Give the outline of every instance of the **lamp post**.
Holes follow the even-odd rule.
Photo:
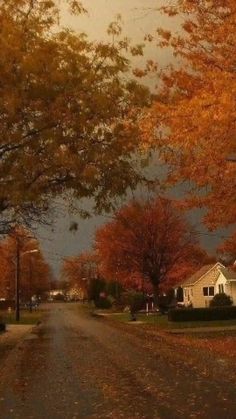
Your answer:
[[[20,253],[20,245],[19,240],[20,239],[16,238],[16,266],[15,285],[15,319],[18,323],[20,319],[20,256],[22,255],[34,253],[38,253],[39,251],[38,249],[34,249],[27,251],[26,251],[21,254]]]

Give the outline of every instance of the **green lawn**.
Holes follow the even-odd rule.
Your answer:
[[[45,311],[40,309],[35,310],[31,314],[30,312],[26,310],[22,310],[20,314],[20,319],[19,324],[36,324],[40,321],[41,321],[43,315],[45,315]],[[0,311],[0,319],[4,321],[7,324],[17,324],[16,320],[15,319],[15,315],[14,311],[10,312],[6,311]]]
[[[141,321],[145,324],[152,324],[161,329],[172,329],[185,328],[208,327],[217,327],[236,326],[236,319],[220,321],[213,321],[179,322],[168,322],[168,315],[152,314],[148,316],[145,314],[138,313],[137,317],[137,321]],[[120,313],[118,314],[112,314],[108,316],[117,321],[126,323],[130,322],[130,313]]]

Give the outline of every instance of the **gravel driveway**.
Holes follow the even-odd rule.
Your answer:
[[[91,418],[133,419],[138,418],[199,418],[236,419],[236,387],[235,366],[230,365],[226,359],[216,359],[203,351],[191,351],[162,336],[151,339],[148,335],[132,326],[116,326],[102,319],[95,318],[80,312],[77,306],[69,304],[52,304],[47,321],[30,334],[16,350],[11,352],[4,369],[1,373],[0,388],[0,419],[19,418],[23,419],[34,418],[62,419]]]

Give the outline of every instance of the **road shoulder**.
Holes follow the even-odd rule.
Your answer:
[[[2,364],[8,356],[12,349],[13,349],[25,338],[28,333],[30,333],[34,326],[32,325],[24,325],[20,324],[20,325],[13,324],[11,325],[7,325],[6,327],[6,331],[1,334],[0,335],[0,364]]]

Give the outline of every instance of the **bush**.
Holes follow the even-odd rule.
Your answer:
[[[5,331],[6,330],[6,326],[2,319],[0,319],[0,333]]]
[[[210,303],[210,307],[217,307],[228,306],[232,306],[233,302],[230,296],[229,296],[224,293],[218,293],[220,294],[216,294],[213,299],[212,299]]]
[[[168,320],[171,321],[176,322],[199,321],[204,321],[225,320],[236,319],[236,306],[226,306],[224,307],[220,307],[198,308],[190,308],[178,309],[170,310],[168,314]]]
[[[119,282],[115,281],[110,281],[106,283],[106,285],[105,290],[107,294],[112,296],[114,299],[119,301],[121,297],[122,291],[123,293],[123,288],[121,284]]]
[[[57,294],[52,298],[56,301],[65,301],[65,295],[64,295],[60,293]]]
[[[134,313],[144,308],[145,306],[145,299],[143,293],[138,292],[134,294],[133,294],[130,299],[130,309],[132,313]]]
[[[90,283],[88,293],[89,300],[94,300],[94,302],[98,301],[100,298],[100,294],[103,292],[105,292],[106,284],[104,280],[100,278],[94,278],[90,280]]]
[[[123,303],[126,307],[127,305],[130,307],[130,311],[131,313],[135,313],[140,310],[144,308],[145,308],[145,298],[143,294],[144,293],[133,291],[126,291],[128,292],[124,293],[122,297]]]
[[[173,288],[172,288],[168,290],[167,294],[163,294],[158,296],[157,303],[159,310],[161,313],[162,314],[166,314],[171,308],[175,308],[177,304],[177,301],[175,297],[174,290]]]
[[[112,304],[111,300],[109,298],[105,297],[100,297],[94,301],[94,303],[96,307],[96,308],[103,309],[107,309],[111,308]]]
[[[166,314],[168,312],[169,308],[169,300],[167,296],[165,295],[160,295],[158,298],[158,305],[157,303],[160,312],[163,314]]]

